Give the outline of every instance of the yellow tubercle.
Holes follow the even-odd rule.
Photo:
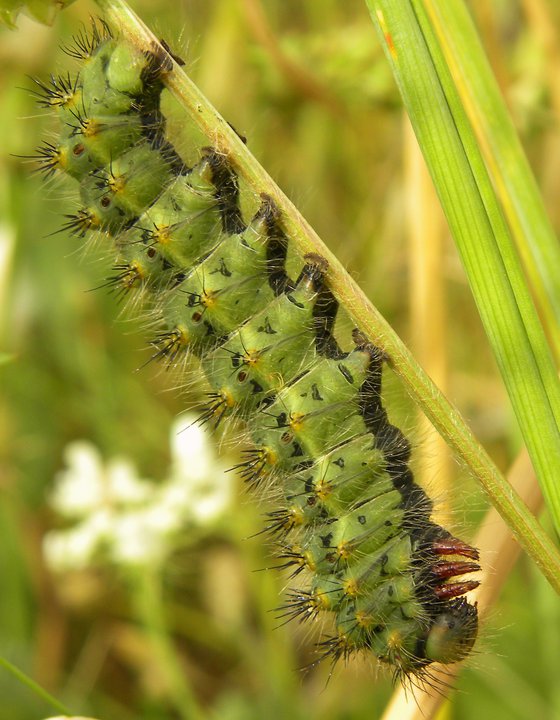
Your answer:
[[[325,591],[321,590],[316,590],[313,599],[317,610],[329,610],[331,607],[331,600],[329,595]]]
[[[344,594],[350,597],[357,597],[359,593],[359,585],[356,579],[352,578],[346,580],[343,587]]]
[[[178,343],[182,346],[187,346],[189,343],[189,336],[188,332],[184,326],[177,326],[176,331],[176,339]]]
[[[107,181],[107,185],[109,189],[113,194],[117,194],[123,192],[126,185],[126,177],[123,175],[117,176],[111,175]]]
[[[245,352],[243,356],[243,363],[251,367],[255,367],[259,361],[261,357],[261,351],[253,349]]]
[[[211,291],[204,291],[200,297],[200,301],[203,306],[208,309],[213,307],[216,303],[216,294]]]
[[[310,553],[306,552],[303,554],[303,558],[305,566],[313,573],[316,569],[316,565],[315,561]]]
[[[232,408],[236,404],[233,395],[226,388],[222,388],[219,393],[220,397],[228,408]],[[224,411],[221,408],[220,413]]]
[[[100,124],[95,119],[88,118],[81,120],[81,131],[84,137],[90,138],[95,136],[100,133]]]
[[[290,428],[295,432],[297,432],[301,430],[305,416],[303,413],[291,413],[289,423]]]
[[[167,245],[171,243],[172,237],[171,230],[170,226],[166,225],[161,227],[156,227],[153,232],[153,237],[154,241],[160,245]]]
[[[359,627],[364,628],[370,628],[373,624],[373,618],[370,614],[360,611],[355,614],[356,623]]]
[[[343,541],[337,545],[337,551],[339,558],[343,559],[347,559],[351,556],[352,550],[352,544],[347,541]]]
[[[290,516],[293,526],[300,526],[304,524],[305,519],[305,515],[300,507],[295,506],[290,508],[289,509]]]
[[[395,630],[388,634],[387,641],[387,645],[390,655],[393,656],[398,654],[402,651],[403,647],[403,637],[401,631]]]
[[[263,447],[261,450],[261,454],[267,465],[272,466],[276,465],[278,461],[278,457],[277,453],[273,450],[267,447]]]
[[[322,478],[315,487],[315,493],[318,499],[324,501],[331,495],[333,488],[332,484],[326,481]]]
[[[130,268],[131,272],[135,274],[137,278],[142,279],[146,277],[146,273],[144,267],[137,261],[132,261],[130,264]]]

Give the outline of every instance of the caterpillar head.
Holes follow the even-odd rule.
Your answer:
[[[427,668],[431,663],[451,664],[465,659],[469,654],[476,640],[478,627],[478,614],[476,604],[472,605],[462,598],[447,602],[427,620],[425,619],[407,638],[405,627],[398,624],[386,640],[387,654],[381,659],[396,666],[396,676],[403,680],[415,678],[421,679],[431,677]]]
[[[465,658],[471,650],[477,637],[478,623],[477,605],[472,605],[461,599],[452,603],[442,612],[435,617],[432,624],[428,630],[424,642],[424,654],[427,662],[438,662],[446,664],[457,662]]]

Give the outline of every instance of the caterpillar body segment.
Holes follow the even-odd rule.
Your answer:
[[[275,487],[276,507],[267,514],[266,529],[276,542],[279,565],[290,570],[293,584],[279,613],[282,618],[304,620],[331,617],[332,632],[320,642],[321,653],[337,659],[358,651],[370,652],[401,676],[428,676],[430,662],[453,663],[469,654],[477,634],[477,610],[464,596],[479,583],[464,576],[477,571],[477,552],[431,520],[432,503],[410,472],[410,443],[390,421],[382,400],[383,353],[356,332],[351,350],[341,348],[334,329],[339,306],[326,281],[327,263],[319,254],[298,258],[294,273],[287,261],[290,242],[273,201],[264,194],[255,216],[247,223],[240,212],[238,179],[227,158],[206,146],[193,167],[187,166],[166,136],[165,119],[159,107],[164,78],[173,64],[165,46],[146,53],[115,37],[103,23],[95,26],[90,37],[80,34],[68,52],[83,63],[78,76],[36,81],[38,101],[58,114],[61,140],[39,147],[37,158],[45,173],[63,172],[79,182],[81,209],[66,218],[65,228],[79,237],[96,230],[113,247],[116,257],[115,274],[107,283],[122,294],[141,287],[159,326],[151,341],[155,358],[183,369],[182,358],[195,355],[211,389],[201,419],[217,425],[227,415],[244,419],[252,445],[237,468],[251,486],[264,482]]]

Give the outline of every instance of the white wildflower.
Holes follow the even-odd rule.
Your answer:
[[[126,505],[129,504],[133,505],[143,503],[150,499],[153,493],[154,483],[138,479],[135,467],[129,460],[119,458],[111,461],[107,464],[107,492],[112,501]]]
[[[188,502],[189,513],[195,524],[204,526],[213,522],[220,517],[231,503],[233,486],[233,479],[214,458],[207,435],[199,425],[194,423],[193,418],[187,415],[177,420],[171,430],[171,443],[173,454],[173,481],[166,490],[171,493],[175,492],[178,500],[183,491],[183,502]]]
[[[173,462],[172,471],[173,476],[183,477],[191,483],[206,479],[214,469],[215,459],[209,443],[208,435],[200,426],[192,415],[184,415],[176,420],[171,429],[170,439]]]
[[[52,531],[45,536],[43,550],[48,565],[55,571],[76,570],[84,569],[89,566],[99,544],[99,534],[90,526],[81,524],[73,528],[62,531]]]
[[[202,526],[211,524],[224,514],[230,504],[231,498],[231,482],[229,477],[222,473],[222,477],[224,481],[221,487],[217,484],[212,487],[211,491],[205,494],[201,494],[192,508],[192,512],[195,523]]]
[[[123,565],[143,565],[155,563],[161,561],[169,550],[165,535],[154,531],[149,527],[146,511],[137,510],[122,514],[115,518],[110,554],[113,561]]]
[[[192,486],[187,482],[183,482],[181,479],[173,478],[171,480],[160,487],[159,500],[159,504],[162,509],[167,509],[171,512],[175,512],[182,515],[187,516],[192,503]]]
[[[50,497],[50,505],[61,516],[71,518],[85,516],[103,501],[104,489],[102,460],[95,446],[86,441],[79,441],[69,444],[65,450],[64,455],[68,468],[56,475],[54,490]]]
[[[55,572],[82,568],[105,559],[118,564],[138,566],[163,562],[173,549],[179,536],[188,532],[189,528],[210,526],[224,516],[231,502],[232,480],[216,459],[205,432],[197,425],[192,417],[185,416],[173,424],[170,435],[172,465],[169,479],[160,484],[140,479],[134,466],[128,459],[117,458],[104,465],[97,449],[90,443],[83,441],[71,443],[64,452],[68,468],[57,475],[54,489],[50,497],[50,505],[63,518],[79,520],[73,527],[48,533],[43,544],[46,562]]]

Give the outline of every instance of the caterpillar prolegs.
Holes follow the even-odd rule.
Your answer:
[[[431,662],[451,663],[468,656],[477,636],[477,610],[464,596],[479,583],[461,577],[477,570],[477,551],[431,520],[432,502],[415,481],[409,466],[411,444],[389,420],[381,396],[383,353],[355,330],[351,350],[342,349],[334,330],[339,306],[326,281],[326,260],[313,253],[288,263],[289,239],[273,201],[263,194],[256,215],[246,224],[240,209],[237,175],[228,159],[210,146],[202,149],[194,165],[187,166],[166,135],[159,97],[174,59],[163,45],[145,53],[114,35],[104,23],[96,23],[90,36],[81,35],[67,51],[82,62],[78,76],[53,77],[36,85],[40,103],[57,112],[61,130],[59,141],[41,145],[37,157],[45,173],[65,172],[80,184],[81,209],[66,217],[65,228],[79,238],[93,231],[114,246],[117,256],[114,273],[106,282],[120,294],[138,292],[158,318],[158,330],[152,338],[153,358],[183,369],[185,357],[195,356],[211,389],[201,420],[218,424],[228,416],[245,421],[252,442],[237,470],[250,485],[266,484],[277,489],[277,507],[269,513],[266,528],[277,544],[280,566],[290,569],[293,586],[279,612],[286,619],[332,618],[332,633],[320,642],[320,653],[337,659],[363,649],[393,667],[396,675],[424,677]]]

